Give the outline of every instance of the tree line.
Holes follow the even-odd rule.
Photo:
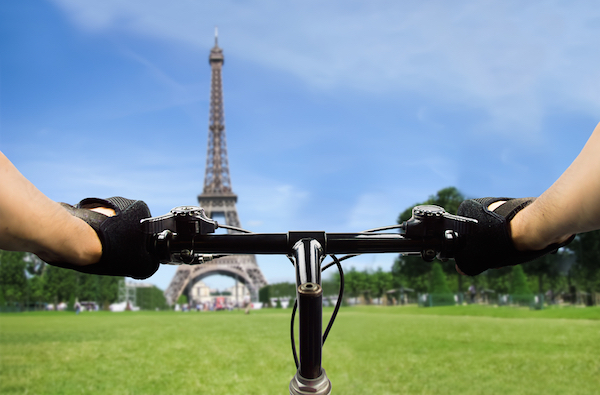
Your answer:
[[[383,271],[380,267],[376,271],[368,270],[358,271],[356,268],[352,267],[344,273],[345,298],[350,297],[354,298],[363,297],[369,302],[374,300],[383,298],[386,292],[398,285],[390,272]],[[295,299],[296,295],[296,284],[289,282],[281,282],[268,285],[260,289],[259,294],[259,301],[268,305],[271,298],[288,298]],[[323,294],[325,298],[335,298],[339,294],[340,280],[340,276],[337,272],[328,278],[322,280]]]
[[[421,278],[422,287],[418,289],[413,289],[403,286],[407,279],[390,272],[383,271],[380,267],[375,271],[368,269],[360,271],[352,268],[344,274],[345,284],[344,300],[362,298],[365,303],[386,304],[406,293],[412,294],[411,302],[416,302],[416,294],[436,294],[436,305],[455,304],[455,294],[460,293],[455,286],[453,287],[442,267],[441,262],[432,262],[431,270],[426,279]],[[530,304],[535,292],[531,285],[531,279],[528,279],[521,265],[506,269],[505,280],[505,287],[497,293],[511,295],[512,301],[516,303]],[[289,282],[281,282],[264,286],[259,293],[259,300],[268,307],[281,307],[278,301],[273,303],[270,298],[295,300],[296,294],[296,284]],[[338,296],[340,284],[338,273],[327,280],[323,280],[323,298],[334,298]],[[481,287],[480,292],[491,291]],[[480,280],[479,285],[484,284]]]
[[[56,306],[60,303],[66,303],[68,308],[72,309],[76,301],[95,301],[101,309],[107,310],[110,304],[118,301],[119,293],[119,284],[124,281],[124,277],[104,276],[83,273],[46,264],[34,255],[27,253],[0,250],[0,309],[21,311],[22,310],[42,310],[49,304]],[[143,309],[162,309],[167,308],[166,301],[161,290],[155,287],[136,288],[136,297],[138,306]]]
[[[572,298],[577,294],[586,296],[586,303],[594,303],[590,296],[600,291],[600,230],[578,235],[572,243],[555,254],[547,255],[535,261],[517,267],[521,269],[506,268],[489,270],[476,277],[466,277],[457,273],[453,261],[443,262],[439,261],[427,262],[416,256],[399,256],[393,264],[390,273],[380,269],[359,271],[352,267],[345,274],[345,295],[354,298],[361,296],[368,301],[382,298],[387,291],[394,289],[412,290],[416,293],[433,292],[441,283],[439,271],[442,275],[449,293],[465,293],[471,284],[481,291],[508,294],[514,291],[515,276],[520,277],[518,271],[522,271],[528,289],[534,293],[562,294]],[[63,301],[71,305],[76,301],[94,301],[104,308],[118,299],[118,285],[124,278],[119,277],[91,275],[47,265],[31,253],[0,251],[0,306],[18,306],[22,307],[41,306],[47,303],[57,304]],[[448,187],[439,191],[420,204],[434,204],[445,208],[448,213],[456,214],[459,205],[466,198],[456,187]],[[273,297],[295,297],[295,283],[278,283],[262,288],[259,293],[259,300],[268,304]],[[159,289],[138,289],[137,294],[146,309],[165,308],[164,297]],[[329,297],[337,295],[340,281],[338,273],[323,281],[324,295]],[[412,216],[412,206],[402,212],[398,218],[399,224]]]
[[[531,262],[518,266],[524,273],[527,285],[531,292],[543,294],[551,291],[552,295],[564,294],[572,296],[577,293],[589,296],[600,291],[600,230],[578,235],[573,242],[555,254],[550,254]],[[420,257],[408,256],[399,256],[393,264],[392,274],[402,285],[418,292],[427,292],[430,285],[432,269],[435,264],[440,265],[445,275],[451,292],[462,293],[472,284],[479,290],[489,290],[499,294],[511,293],[513,278],[515,274],[513,267],[489,270],[478,276],[469,277],[458,274],[453,261],[441,262],[442,261],[424,262]],[[431,204],[444,207],[450,214],[456,214],[459,204],[466,199],[456,187],[448,187],[439,191],[420,204]],[[412,217],[412,207],[402,212],[398,218],[398,224]]]

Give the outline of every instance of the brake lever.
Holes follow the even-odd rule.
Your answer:
[[[148,250],[158,255],[160,263],[179,264],[201,264],[204,262],[212,260],[212,255],[198,254],[192,250],[183,250],[178,253],[171,253],[170,244],[174,239],[181,240],[187,240],[192,247],[194,238],[198,235],[204,235],[215,232],[218,227],[218,223],[207,216],[203,208],[196,206],[180,206],[174,208],[167,214],[160,216],[143,219],[140,223],[141,229],[146,236]]]
[[[141,221],[142,232],[149,235],[155,235],[160,233],[165,230],[169,230],[180,235],[204,235],[210,233],[214,233],[218,227],[218,223],[207,216],[203,208],[196,206],[180,206],[174,208],[168,213],[162,216],[147,218]]]
[[[461,237],[470,234],[473,230],[478,221],[474,219],[450,214],[445,211],[442,207],[434,205],[419,205],[412,208],[412,217],[401,224],[401,234],[410,239],[443,239],[441,251],[436,251],[432,249],[427,249],[421,252],[422,258],[427,261],[431,261],[436,258],[444,261],[454,257],[454,253],[459,246]]]

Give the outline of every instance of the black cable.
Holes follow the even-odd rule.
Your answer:
[[[340,261],[351,257],[354,255],[348,255],[339,259],[333,255],[330,255],[334,261],[322,268],[321,272],[335,264],[338,266],[338,270],[340,274],[340,290],[334,311],[323,336],[322,344],[324,345],[330,331],[341,306],[341,303],[343,299],[344,287],[344,274]],[[294,332],[295,315],[297,310],[298,303],[297,298],[294,302],[291,319],[290,333],[292,352],[297,370],[300,364],[299,363],[296,348]]]
[[[384,231],[389,230],[398,229],[403,227],[403,224],[396,224],[398,225],[394,225],[388,226],[375,228],[367,230],[360,232],[361,233],[372,233]]]
[[[294,302],[294,303],[291,320],[291,339],[292,351],[295,363],[297,370],[299,367],[299,363],[297,355],[295,342],[294,331],[294,321],[297,308],[297,298]]]
[[[321,268],[321,273],[333,265],[337,265],[340,276],[340,290],[334,311],[323,336],[322,344],[324,345],[330,331],[336,318],[342,303],[345,283],[344,282],[344,273],[341,265],[341,261],[357,256],[359,254],[354,254],[352,255],[347,255],[339,259],[334,255],[330,255],[333,260],[334,261]],[[291,319],[290,332],[292,351],[296,368],[299,369],[299,363],[296,349],[294,333],[294,324],[298,303],[297,298],[294,302]],[[392,229],[400,226],[390,226],[392,227],[379,228],[368,230],[360,233],[370,233],[378,231]],[[294,263],[293,259],[289,258],[292,263]]]
[[[297,309],[298,303],[296,298],[294,302],[291,319],[291,325],[290,329],[291,335],[291,341],[292,351],[295,363],[297,370],[299,367],[299,363],[297,355],[295,342],[294,331],[294,326],[295,316]],[[288,258],[293,265],[295,265],[294,260],[290,257],[288,255]]]
[[[218,224],[217,222],[217,228],[220,228],[230,230],[241,233],[254,233],[254,232],[241,228],[233,226],[228,225],[224,224],[226,225]]]
[[[347,255],[343,257],[338,259],[339,262],[358,256],[360,254],[353,254],[351,255]],[[337,263],[334,261],[332,262],[331,262],[322,268],[321,272],[325,271],[326,270],[335,264]]]
[[[339,259],[335,255],[331,255],[331,257],[334,261],[338,268],[340,275],[340,289],[337,301],[331,318],[323,336],[322,342],[324,346],[327,337],[332,327],[338,312],[341,306],[341,303],[343,299],[344,287],[344,275],[342,267]],[[322,271],[324,270],[331,265],[325,267]]]

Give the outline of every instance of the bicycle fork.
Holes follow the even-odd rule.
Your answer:
[[[297,296],[299,320],[299,367],[289,386],[290,395],[301,395],[308,394],[327,395],[331,393],[331,383],[321,365],[322,357],[322,300],[323,292],[321,284],[321,264],[325,257],[323,245],[314,238],[302,238],[293,245],[292,249],[296,272]]]

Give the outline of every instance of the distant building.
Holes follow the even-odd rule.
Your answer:
[[[191,290],[189,295],[191,300],[190,301],[192,304],[212,302],[211,292],[215,290],[211,290],[203,281],[197,281],[194,285]]]
[[[189,292],[191,305],[210,303],[215,303],[217,297],[224,298],[226,304],[241,306],[250,299],[250,293],[247,287],[243,283],[239,282],[235,285],[227,289],[219,295],[218,290],[212,289],[202,281],[197,281]]]
[[[227,289],[226,292],[229,292],[230,296],[227,296],[228,300],[232,302],[237,305],[243,304],[245,300],[250,300],[250,293],[247,287],[243,283],[238,282],[233,286]]]

